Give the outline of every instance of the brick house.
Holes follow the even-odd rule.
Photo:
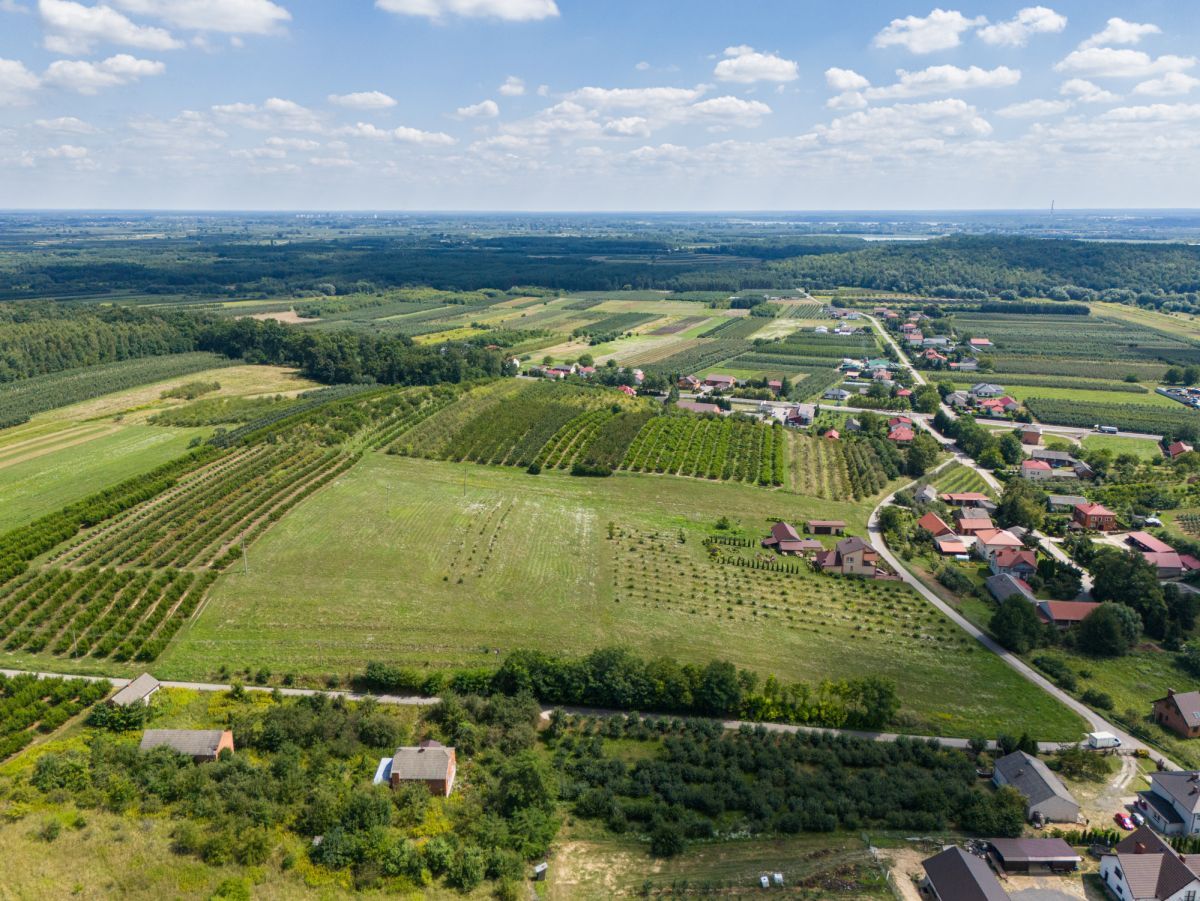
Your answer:
[[[853,575],[874,578],[877,573],[878,553],[870,544],[860,537],[854,536],[843,539],[833,549],[817,555],[816,561],[822,570],[840,572],[844,575]]]
[[[1030,550],[1011,547],[1002,547],[990,556],[989,567],[993,574],[1007,573],[1026,580],[1037,572],[1036,554]]]
[[[1167,695],[1152,702],[1153,717],[1154,721],[1184,738],[1193,738],[1200,737],[1200,691],[1177,693],[1172,689],[1168,689]]]
[[[1105,532],[1116,528],[1115,514],[1099,503],[1084,503],[1075,505],[1073,513],[1074,522],[1086,529]]]
[[[216,761],[223,750],[233,752],[234,748],[233,734],[231,730],[152,729],[144,732],[138,750],[144,752],[160,747],[168,747],[180,754],[190,757],[197,763]]]
[[[1021,477],[1028,480],[1037,481],[1050,479],[1054,477],[1052,468],[1048,462],[1040,460],[1026,460],[1021,463],[1020,473]]]
[[[403,747],[398,749],[392,759],[389,782],[393,789],[404,783],[423,783],[432,794],[448,797],[452,790],[456,772],[456,760],[455,749],[446,747],[433,740],[425,740],[415,747]]]
[[[1029,446],[1035,446],[1040,445],[1042,437],[1042,432],[1040,427],[1035,424],[1030,424],[1022,428],[1020,435],[1022,444]]]

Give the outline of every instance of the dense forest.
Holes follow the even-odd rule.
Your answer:
[[[154,295],[285,297],[333,291],[340,293],[414,285],[459,290],[535,285],[564,290],[613,290],[621,287],[696,290],[860,287],[966,299],[1044,297],[1063,301],[1101,298],[1126,303],[1195,305],[1200,287],[1200,247],[1174,243],[1111,243],[1004,236],[960,236],[920,242],[864,242],[851,238],[808,238],[782,241],[747,238],[714,244],[699,232],[688,237],[639,238],[530,236],[470,237],[440,235],[355,237],[287,241],[173,238],[139,244],[136,248],[102,241],[10,253],[0,267],[0,299],[95,296],[115,292]]]
[[[313,333],[271,321],[220,318],[212,314],[122,307],[72,306],[41,303],[0,305],[0,383],[78,367],[162,354],[209,351],[250,362],[297,365],[311,378],[329,384],[368,382],[415,385],[463,381],[502,374],[504,357],[501,352],[462,343],[437,347],[419,346],[404,335],[379,336],[331,332]]]

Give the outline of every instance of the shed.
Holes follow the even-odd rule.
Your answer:
[[[223,750],[234,751],[233,733],[229,730],[153,729],[144,731],[139,747],[140,751],[145,752],[160,747],[167,747],[198,762],[208,762],[215,761]]]
[[[1013,839],[994,839],[990,842],[993,851],[1006,872],[1029,874],[1064,873],[1077,869],[1081,859],[1066,841],[1060,838],[1017,838]]]
[[[811,534],[816,534],[839,535],[844,534],[846,523],[840,520],[813,520],[806,523],[806,530]]]
[[[400,747],[393,756],[389,782],[394,789],[405,782],[424,783],[432,794],[450,796],[456,772],[456,756],[454,748],[444,746],[434,740],[425,740],[415,747]]]
[[[109,705],[123,707],[132,706],[137,704],[148,705],[152,696],[161,688],[160,682],[148,673],[143,673],[118,691],[107,700]]]
[[[927,876],[921,886],[936,901],[1009,901],[1010,896],[1001,886],[995,875],[984,860],[953,846],[922,862]]]
[[[997,786],[1011,785],[1027,799],[1027,818],[1039,812],[1047,821],[1074,823],[1078,820],[1080,807],[1078,803],[1058,778],[1048,768],[1043,761],[1022,751],[1016,751],[995,761],[993,780]]]

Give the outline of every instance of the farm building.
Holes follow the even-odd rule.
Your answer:
[[[947,524],[935,513],[930,511],[918,519],[916,525],[920,528],[930,533],[932,536],[937,537],[948,535],[954,536],[954,530]]]
[[[914,495],[915,500],[919,503],[931,503],[938,499],[938,492],[934,486],[927,484],[916,491]]]
[[[1087,504],[1087,498],[1080,496],[1050,494],[1047,499],[1047,505],[1049,512],[1055,513],[1072,512],[1076,506]]]
[[[144,731],[138,750],[145,752],[160,747],[167,747],[198,762],[211,762],[216,760],[222,751],[232,752],[234,748],[233,731],[226,730],[154,729]]]
[[[720,415],[725,412],[716,404],[683,400],[676,401],[677,408],[691,412],[703,414],[715,414]]]
[[[934,543],[939,553],[946,556],[952,556],[965,555],[969,553],[969,548],[967,543],[963,539],[952,533],[934,538]]]
[[[1115,514],[1102,505],[1097,503],[1076,504],[1073,513],[1073,520],[1080,526],[1086,529],[1097,531],[1110,531],[1116,528]]]
[[[1002,602],[1014,594],[1020,595],[1030,602],[1037,602],[1031,587],[1021,579],[1009,574],[1000,574],[988,577],[985,582],[987,589],[998,602]]]
[[[969,339],[969,344],[971,348],[989,348],[993,347],[993,343],[986,337],[974,337]]]
[[[1016,751],[995,761],[993,781],[996,786],[1010,785],[1019,791],[1027,800],[1026,816],[1030,818],[1039,813],[1048,822],[1075,823],[1079,818],[1080,806],[1058,778],[1046,766],[1044,762],[1022,751]]]
[[[1100,858],[1099,877],[1113,897],[1140,901],[1178,901],[1200,897],[1200,861],[1193,855],[1181,856],[1149,828],[1142,826],[1126,837]]]
[[[974,535],[980,532],[993,529],[994,525],[989,515],[979,509],[968,508],[960,511],[956,518],[958,533],[965,535]]]
[[[840,440],[840,434],[837,429],[830,429],[825,432],[823,437],[828,440]]]
[[[1071,601],[1046,600],[1037,602],[1037,612],[1040,619],[1045,623],[1050,624],[1061,630],[1065,630],[1079,624],[1099,606],[1097,602],[1085,601]]]
[[[802,538],[797,531],[791,524],[784,522],[777,522],[772,526],[770,535],[762,540],[761,545],[766,548],[774,548],[779,554],[798,554],[813,551],[819,551],[823,549],[819,541],[809,538]]]
[[[968,853],[957,846],[953,846],[922,862],[926,875],[921,884],[922,891],[937,901],[1007,901],[1011,897],[1001,886],[995,875],[983,859]]]
[[[988,495],[980,492],[957,492],[953,493],[945,493],[940,496],[941,501],[954,506],[969,507],[981,507],[985,504],[990,503],[990,499]]]
[[[1200,737],[1200,691],[1176,692],[1169,688],[1166,696],[1153,701],[1152,710],[1154,721],[1184,738],[1193,738]]]
[[[148,705],[152,697],[161,687],[160,682],[148,673],[143,673],[109,698],[107,703],[113,706],[125,707],[136,705]]]
[[[1017,838],[1013,839],[993,839],[990,843],[992,851],[1005,873],[1033,874],[1068,873],[1078,869],[1081,859],[1063,838]]]
[[[456,757],[454,748],[444,746],[434,740],[425,740],[415,747],[403,747],[398,749],[392,759],[389,777],[390,784],[394,789],[404,783],[424,783],[432,794],[448,797],[452,790],[456,772]]]
[[[783,388],[783,384],[781,380],[768,380],[768,388],[777,395],[781,393]]]
[[[1023,427],[1020,434],[1022,444],[1029,446],[1033,446],[1040,445],[1042,438],[1042,432],[1040,426],[1034,424],[1030,424]]]
[[[1143,558],[1155,568],[1157,578],[1161,580],[1168,580],[1180,578],[1185,572],[1184,562],[1180,554],[1173,551],[1166,552],[1146,552],[1142,554]]]
[[[1185,453],[1191,452],[1195,449],[1191,444],[1181,441],[1175,441],[1168,445],[1166,452],[1168,457],[1173,459]]]
[[[1194,835],[1200,832],[1200,772],[1184,771],[1180,772],[1156,772],[1150,774],[1150,789],[1138,792],[1137,808],[1146,817],[1147,823],[1163,835]]]
[[[681,389],[694,391],[700,388],[702,383],[696,376],[686,375],[679,378],[677,382],[677,387]]]
[[[961,360],[949,363],[949,367],[953,370],[964,372],[977,372],[979,364],[977,359],[971,358],[965,358]]]
[[[1169,545],[1145,531],[1132,531],[1126,537],[1126,542],[1139,551],[1146,553],[1170,553],[1175,550]]]
[[[1066,468],[1074,465],[1078,461],[1071,454],[1065,451],[1055,450],[1046,448],[1036,447],[1030,453],[1031,459],[1048,463],[1053,468]]]
[[[737,385],[737,380],[734,376],[715,374],[707,376],[704,380],[704,385],[718,390],[732,388]]]
[[[846,523],[841,520],[811,520],[806,523],[806,531],[812,534],[839,535],[844,534]]]

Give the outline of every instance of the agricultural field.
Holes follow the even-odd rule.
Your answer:
[[[39,735],[51,733],[107,695],[111,688],[107,682],[56,678],[40,679],[34,674],[10,676],[0,675],[0,763],[27,746]]]
[[[889,479],[874,449],[866,441],[848,440],[833,441],[805,434],[792,434],[789,467],[791,489],[801,494],[824,499],[853,498],[868,498],[880,494],[889,484]]]
[[[1079,730],[1076,719],[981,649],[902,584],[849,582],[788,567],[755,568],[755,550],[730,547],[711,555],[703,542],[720,516],[729,516],[755,540],[774,518],[841,517],[861,532],[868,507],[727,484],[619,474],[599,481],[546,472],[534,477],[514,469],[466,466],[371,454],[283,520],[251,548],[248,573],[234,566],[218,579],[203,613],[184,628],[158,663],[161,676],[206,676],[217,665],[264,667],[311,676],[355,671],[366,658],[434,668],[487,664],[511,648],[537,646],[577,651],[620,642],[650,654],[667,650],[687,661],[726,657],[785,679],[823,679],[877,674],[897,681],[906,728],[950,735],[1032,728],[1042,736],[1070,737]]]
[[[1092,308],[1095,313],[1105,319],[1131,323],[1150,329],[1193,341],[1200,341],[1200,321],[1192,314],[1170,312],[1166,313],[1124,304],[1100,303],[1092,303]]]
[[[1145,461],[1151,461],[1162,459],[1163,454],[1158,442],[1149,439],[1127,438],[1118,436],[1093,434],[1084,437],[1082,441],[1083,448],[1087,450],[1110,450],[1114,455],[1131,454]]]
[[[974,469],[956,462],[949,465],[931,480],[931,484],[941,493],[956,493],[979,492],[992,495],[992,491],[983,478]]]
[[[1062,425],[1089,428],[1097,424],[1114,426],[1124,431],[1192,438],[1200,436],[1200,413],[1189,411],[1178,404],[1173,404],[1174,409],[1146,404],[1131,404],[1070,399],[1061,397],[1029,396],[1024,399],[1026,406],[1037,420]]]
[[[1125,360],[1157,363],[1162,362],[1185,364],[1200,362],[1200,345],[1186,339],[1128,321],[1116,321],[1098,316],[1001,314],[985,313],[957,313],[954,318],[957,332],[992,339],[997,354],[1024,356],[1072,358],[1083,360],[1099,359],[1119,363]]]
[[[1069,403],[1087,403],[1097,405],[1111,405],[1145,407],[1187,414],[1187,409],[1176,401],[1152,391],[1133,392],[1112,389],[1106,386],[1101,388],[1065,386],[1048,376],[1043,384],[1029,385],[1013,382],[1003,375],[996,375],[999,382],[1004,386],[1006,393],[1023,402],[1036,398]],[[1200,423],[1200,414],[1191,415]],[[1062,425],[1057,420],[1048,420]]]

